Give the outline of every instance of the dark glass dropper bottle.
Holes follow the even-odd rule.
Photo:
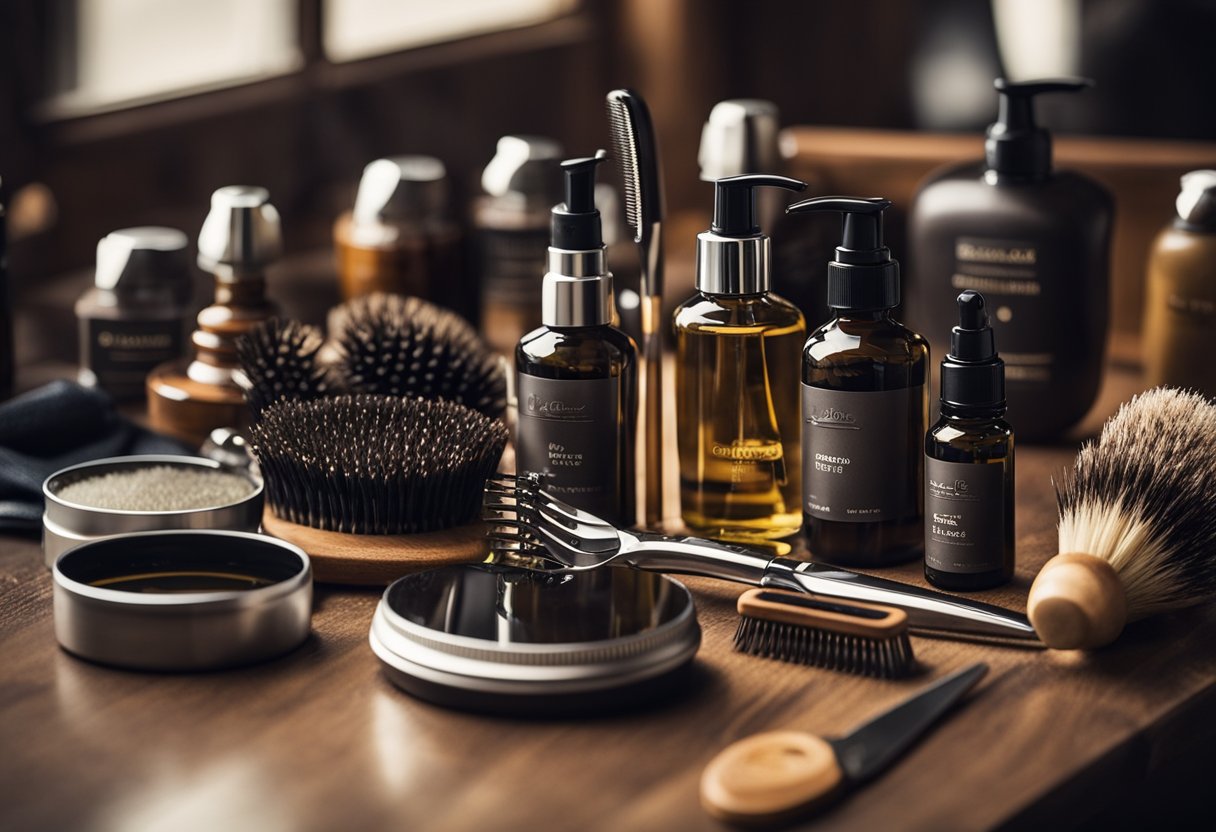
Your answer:
[[[608,156],[601,150],[593,157],[562,162],[566,178],[566,202],[553,207],[548,269],[542,288],[542,326],[521,338],[516,350],[518,408],[517,471],[547,474],[546,487],[571,504],[618,525],[633,526],[636,520],[635,445],[637,401],[637,353],[633,339],[614,326],[613,279],[606,267],[600,215],[594,203],[595,169]]]
[[[926,481],[925,579],[946,590],[965,591],[985,589],[1005,584],[1012,578],[1015,560],[1014,523],[1014,435],[1011,426],[1003,419],[1006,409],[1003,361],[997,354],[983,296],[969,289],[957,297],[959,324],[952,329],[950,353],[941,361],[941,418],[925,435]]]

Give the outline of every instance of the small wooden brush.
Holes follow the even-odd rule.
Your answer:
[[[896,608],[857,602],[822,599],[799,593],[767,589],[753,589],[742,594],[736,605],[741,618],[734,642],[736,650],[758,656],[872,677],[895,678],[909,675],[917,664],[909,638],[907,614]]]
[[[1088,650],[1114,642],[1127,622],[1158,613],[1179,609],[1216,599],[1216,405],[1196,393],[1161,387],[1134,397],[1106,423],[1097,442],[1088,443],[1079,453],[1073,470],[1056,483],[1059,518],[1059,554],[1047,562],[1031,587],[1027,612],[1042,641],[1051,648]]]

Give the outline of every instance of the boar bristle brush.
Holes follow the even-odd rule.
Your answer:
[[[501,362],[468,322],[454,312],[415,297],[378,293],[347,301],[330,317],[334,325],[330,334],[337,353],[335,371],[350,392],[440,399],[464,405],[493,418],[501,418],[506,408],[506,377]]]
[[[262,525],[267,533],[298,545],[311,555],[316,580],[360,584],[386,583],[411,571],[440,564],[483,559],[488,551],[480,516],[484,482],[495,471],[508,437],[504,424],[454,402],[369,395],[344,395],[307,401],[284,399],[267,407],[251,430],[251,445],[265,480],[266,507]]]
[[[256,420],[266,407],[281,399],[313,399],[336,392],[334,380],[328,367],[317,359],[324,342],[320,329],[292,320],[272,318],[261,323],[237,340],[236,349],[238,359],[248,385],[245,389],[245,399]]]
[[[1073,469],[1056,483],[1059,518],[1059,553],[1044,566],[1029,592],[1028,614],[1044,644],[1058,649],[1089,649],[1113,643],[1127,622],[1216,599],[1216,405],[1198,394],[1170,388],[1158,388],[1136,396],[1106,423],[1098,440],[1082,447]]]

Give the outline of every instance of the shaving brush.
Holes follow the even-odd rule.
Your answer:
[[[314,399],[336,392],[338,387],[328,366],[317,359],[325,341],[320,329],[296,321],[273,318],[263,322],[237,340],[235,349],[246,384],[242,383],[246,402],[256,419],[272,404],[282,399]]]
[[[335,369],[351,392],[449,400],[471,408],[492,418],[501,418],[506,408],[506,376],[500,361],[462,316],[415,297],[378,293],[348,301],[331,314],[331,339],[337,350]]]
[[[1073,469],[1055,484],[1059,511],[1059,554],[1045,565],[1031,587],[1027,612],[1042,641],[1051,648],[1090,649],[1114,642],[1127,622],[1216,599],[1216,404],[1195,393],[1169,388],[1158,388],[1136,396],[1106,423],[1098,440],[1082,447]]]

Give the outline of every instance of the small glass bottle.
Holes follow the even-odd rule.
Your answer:
[[[1014,493],[1014,436],[1012,427],[1003,419],[1006,409],[1003,362],[997,353],[982,294],[968,290],[957,296],[960,324],[952,329],[950,352],[941,363],[941,417],[925,437],[926,476],[925,481],[926,518],[924,574],[929,582],[946,590],[965,591],[993,588],[1011,580],[1015,566]]]
[[[882,212],[892,203],[882,198],[819,197],[790,206],[789,213],[827,211],[844,213],[842,242],[828,267],[827,300],[834,319],[816,329],[806,341],[802,361],[803,475],[803,510],[811,558],[845,566],[879,567],[915,559],[923,550],[922,444],[928,417],[928,348],[927,341],[891,316],[900,299],[899,268],[882,239]]]
[[[516,451],[518,472],[545,474],[545,488],[571,504],[619,526],[633,526],[636,520],[635,441],[637,410],[637,349],[628,335],[613,326],[613,279],[606,267],[599,213],[594,204],[594,169],[607,156],[601,151],[594,157],[563,162],[567,183],[566,201],[553,209],[549,268],[542,285],[541,326],[523,337],[515,350],[518,408]]]
[[[747,542],[782,539],[798,532],[800,525],[800,439],[796,380],[805,324],[799,309],[770,292],[770,241],[757,224],[754,187],[766,185],[800,191],[806,184],[783,176],[741,175],[717,180],[712,230],[698,235],[696,280],[698,293],[675,311],[677,431],[682,518],[688,527],[703,536]]]

